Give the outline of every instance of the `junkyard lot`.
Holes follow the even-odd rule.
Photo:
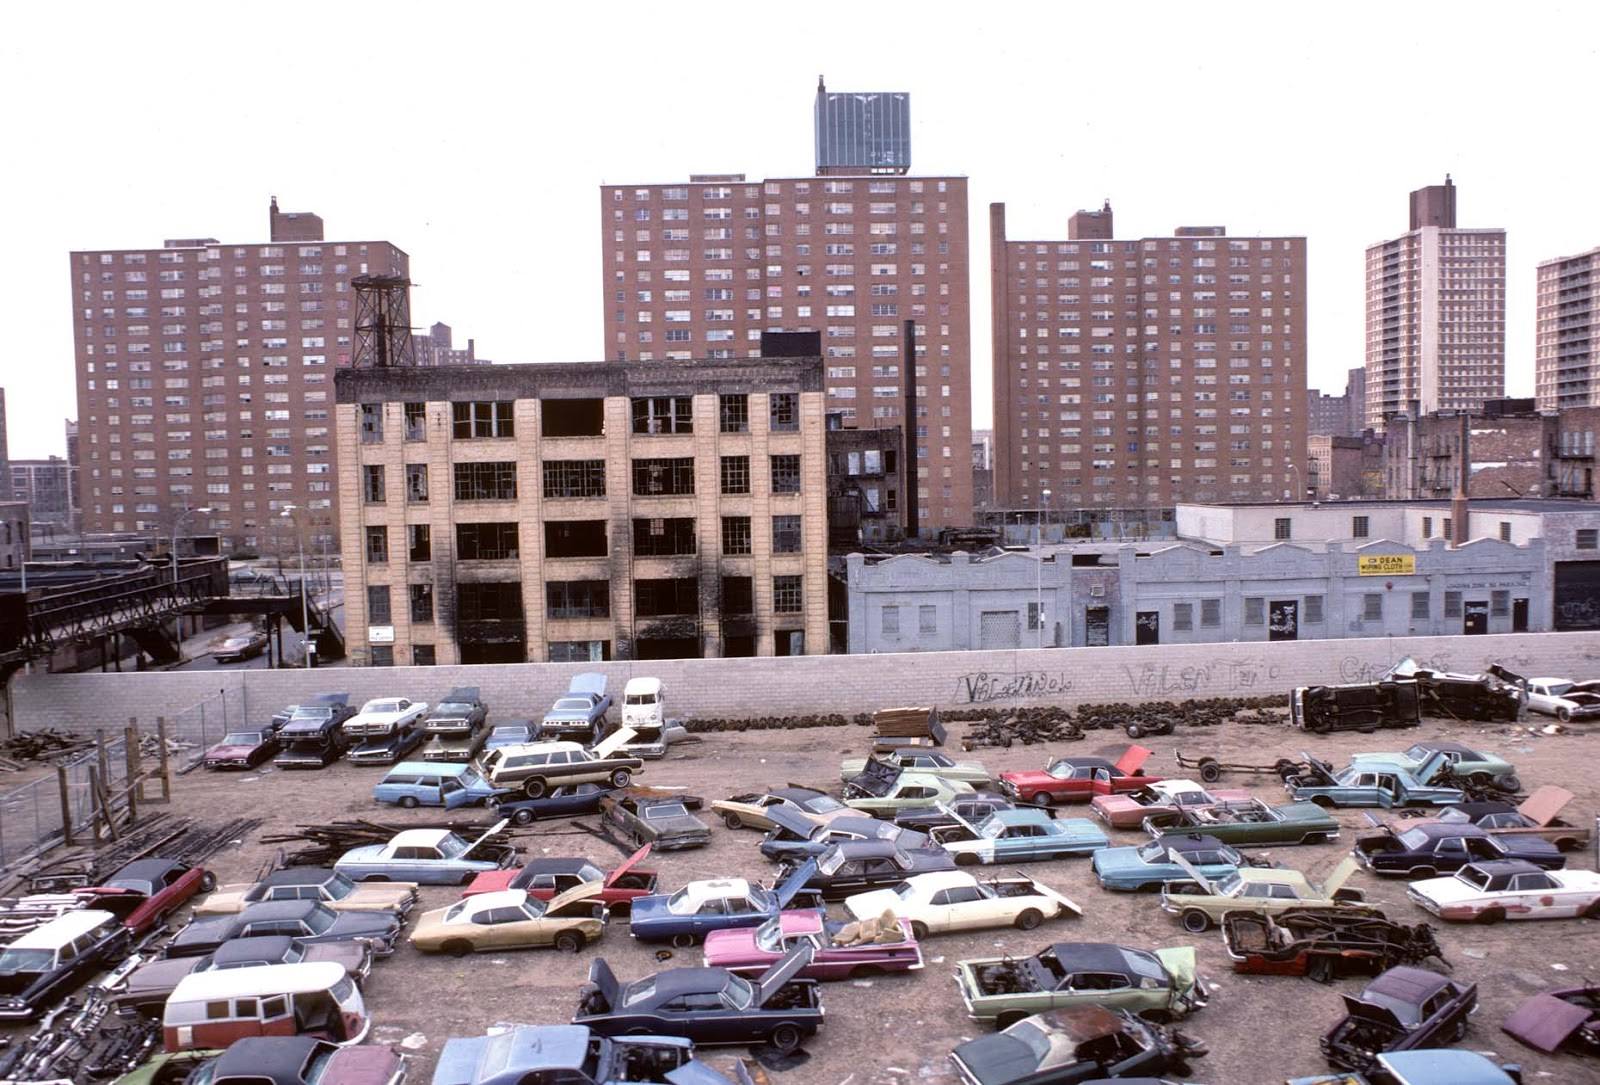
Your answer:
[[[1355,976],[1324,986],[1304,979],[1234,975],[1215,931],[1191,937],[1159,909],[1155,895],[1109,893],[1095,885],[1087,858],[1028,864],[1023,870],[1071,896],[1085,910],[1083,919],[1050,921],[1035,932],[1003,930],[931,938],[925,945],[926,967],[921,973],[825,985],[826,1026],[807,1047],[811,1060],[773,1080],[808,1083],[953,1081],[945,1056],[954,1045],[978,1033],[956,993],[951,971],[957,958],[1031,954],[1054,940],[1109,941],[1147,948],[1197,945],[1201,972],[1213,987],[1210,1005],[1179,1026],[1212,1049],[1189,1077],[1210,1083],[1268,1083],[1325,1070],[1316,1040],[1341,1015],[1339,992],[1357,993],[1366,980]],[[624,983],[659,968],[700,962],[698,947],[658,963],[655,948],[631,941],[624,921],[613,920],[602,943],[573,957],[546,950],[481,955],[463,959],[423,956],[407,945],[375,967],[365,992],[383,1042],[419,1035],[413,1080],[427,1081],[439,1046],[448,1036],[477,1034],[494,1022],[565,1023],[570,1017],[591,958],[602,953]],[[1463,1046],[1524,1064],[1530,1081],[1600,1081],[1600,1072],[1571,1056],[1546,1057],[1523,1047],[1499,1030],[1499,1023],[1527,994],[1594,976],[1600,956],[1600,922],[1562,920],[1481,926],[1443,926],[1439,938],[1459,980],[1479,983],[1480,1009]],[[1506,726],[1428,723],[1417,729],[1317,737],[1283,727],[1231,724],[1142,741],[1156,751],[1149,771],[1178,776],[1172,750],[1263,764],[1307,750],[1339,765],[1350,751],[1399,750],[1420,739],[1449,736],[1513,760],[1527,788],[1556,782],[1576,792],[1567,819],[1589,819],[1600,806],[1600,786],[1591,759],[1600,743],[1584,733],[1556,737],[1508,736]],[[645,767],[640,784],[681,786],[708,799],[792,781],[837,790],[839,760],[864,754],[869,729],[854,727],[710,734]],[[404,811],[374,804],[369,793],[383,771],[338,765],[320,772],[194,773],[179,779],[174,811],[210,822],[244,814],[268,819],[258,836],[349,817],[424,823],[444,817],[439,811]],[[727,830],[714,824],[710,847],[650,857],[668,890],[694,878],[737,876],[770,881],[775,869],[756,853],[759,833]],[[1051,755],[1117,755],[1128,744],[1120,732],[1096,731],[1080,742],[973,751],[993,771],[1041,766]],[[517,833],[528,855],[587,855],[609,869],[623,852],[562,822],[541,822]],[[1366,823],[1358,811],[1341,811],[1344,832],[1338,844],[1270,849],[1270,856],[1319,879],[1343,856]],[[1430,918],[1404,898],[1405,883],[1358,872],[1353,880],[1395,920],[1415,923]],[[252,839],[217,856],[213,865],[221,882],[249,880],[275,850]],[[1229,775],[1218,786],[1247,788],[1273,804],[1286,799],[1275,776]],[[455,900],[459,890],[424,886],[419,911]],[[1143,833],[1111,830],[1114,845],[1140,843]],[[1089,816],[1086,804],[1058,808],[1058,816]],[[1592,852],[1569,857],[1569,865],[1594,868]],[[457,811],[447,816],[488,821],[488,811]]]

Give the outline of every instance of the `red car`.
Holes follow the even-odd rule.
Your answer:
[[[796,945],[809,941],[816,949],[811,961],[797,975],[820,980],[838,980],[923,968],[922,952],[908,920],[895,918],[886,932],[876,920],[870,923],[871,930],[859,930],[868,925],[826,919],[818,910],[786,910],[758,927],[715,930],[706,935],[704,946],[704,964],[750,975],[762,974]],[[849,928],[857,928],[857,936],[848,942],[838,940]]]
[[[78,894],[89,897],[88,907],[109,911],[121,917],[124,923],[135,935],[144,934],[198,893],[211,891],[216,885],[214,876],[204,869],[171,859],[151,858],[132,862],[120,869],[101,886],[78,890]]]
[[[219,743],[207,749],[204,756],[204,765],[208,770],[249,769],[274,756],[280,750],[280,742],[275,731],[270,728],[258,728],[227,733]]]
[[[1069,757],[1051,761],[1044,770],[1002,773],[999,778],[1001,790],[1012,799],[1043,805],[1065,801],[1090,801],[1094,796],[1135,791],[1160,781],[1163,777],[1142,775],[1139,771],[1151,755],[1150,749],[1132,744],[1115,763],[1096,757]]]
[[[487,871],[476,876],[463,893],[463,897],[509,889],[523,889],[536,899],[547,900],[581,884],[601,882],[603,887],[598,899],[615,914],[627,914],[633,900],[657,892],[658,879],[656,872],[634,869],[651,851],[651,845],[647,843],[607,875],[585,858],[534,858],[519,870],[503,870]]]

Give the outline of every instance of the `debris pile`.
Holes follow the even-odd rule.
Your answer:
[[[19,733],[13,737],[0,742],[0,771],[20,771],[26,762],[45,762],[68,756],[92,747],[94,743],[92,739],[74,733],[49,729]]]
[[[521,849],[511,843],[511,835],[502,829],[484,837],[482,825],[468,822],[402,823],[382,823],[360,818],[321,825],[297,825],[294,832],[260,837],[261,842],[268,844],[303,844],[308,846],[282,853],[282,865],[286,867],[305,866],[330,866],[347,851],[357,847],[386,844],[395,834],[406,830],[433,829],[452,831],[469,842],[483,837],[474,850],[474,857],[497,860],[508,854],[518,853]]]

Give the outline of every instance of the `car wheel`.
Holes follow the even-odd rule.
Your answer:
[[[1028,931],[1036,929],[1041,923],[1043,919],[1041,912],[1033,908],[1028,908],[1019,914],[1014,921],[1016,927],[1021,930]]]
[[[1326,810],[1330,810],[1334,808],[1335,804],[1331,798],[1327,796],[1318,795],[1313,797],[1311,800],[1314,804]]]
[[[675,948],[684,949],[696,945],[697,939],[695,935],[688,933],[682,933],[672,936],[671,943]]]
[[[768,1037],[769,1043],[781,1053],[787,1054],[799,1047],[801,1040],[800,1030],[796,1026],[789,1024],[784,1024],[775,1029]]]
[[[1521,791],[1522,787],[1520,779],[1514,773],[1501,776],[1498,780],[1497,786],[1504,791],[1515,793]]]
[[[743,823],[738,814],[730,812],[723,812],[722,819],[725,827],[731,830],[737,830],[743,827]]]
[[[1334,968],[1332,959],[1326,956],[1318,956],[1312,957],[1307,966],[1307,976],[1314,981],[1320,983],[1330,983],[1334,976]]]
[[[1570,721],[1571,713],[1569,709],[1565,707],[1558,707],[1555,714],[1557,719],[1562,722],[1566,722]]]
[[[1467,1019],[1464,1017],[1457,1022],[1454,1030],[1452,1042],[1458,1042],[1465,1038],[1468,1030],[1469,1024]]]
[[[207,871],[202,874],[199,885],[201,892],[211,893],[216,887],[217,883],[214,874],[209,871]]]
[[[453,940],[443,944],[442,951],[456,958],[463,958],[471,954],[473,950],[469,942],[462,940]]]
[[[1583,917],[1591,919],[1600,919],[1600,898],[1596,898],[1582,913]]]
[[[554,941],[554,946],[558,951],[566,953],[576,953],[582,948],[584,940],[580,934],[570,931],[564,931],[557,935]]]
[[[1027,1018],[1028,1014],[1018,1011],[1007,1011],[996,1016],[996,1028],[1003,1030]]]
[[[415,809],[418,805],[418,801],[416,797],[408,795],[400,798],[398,804],[401,808],[410,809]]]
[[[1222,778],[1222,770],[1220,764],[1208,758],[1202,760],[1199,766],[1199,774],[1203,782],[1214,783]]]
[[[1191,933],[1202,933],[1211,927],[1211,920],[1208,914],[1198,909],[1191,908],[1183,912],[1181,916],[1181,924],[1183,929]]]
[[[1044,807],[1050,805],[1051,800],[1049,794],[1044,792],[1038,792],[1033,795],[1031,800],[1034,805]]]
[[[530,798],[535,799],[543,797],[546,793],[547,787],[546,782],[542,779],[536,778],[532,778],[524,782],[523,787],[524,793]]]
[[[518,809],[512,813],[510,820],[515,825],[524,826],[530,824],[536,819],[533,811],[529,809]]]
[[[913,937],[916,941],[920,942],[928,938],[929,930],[925,923],[919,921],[912,921],[911,925]]]
[[[1408,874],[1408,879],[1417,880],[1432,878],[1436,876],[1436,869],[1430,866],[1420,866],[1412,869]]]
[[[1475,922],[1486,925],[1491,925],[1499,922],[1505,918],[1505,913],[1503,909],[1497,907],[1488,909],[1481,913],[1475,918]]]
[[[620,789],[628,787],[631,780],[631,774],[629,770],[623,769],[619,769],[610,774],[610,781],[614,789]]]
[[[973,853],[967,852],[962,852],[955,855],[955,864],[958,866],[967,866],[978,865],[980,861],[979,856]]]

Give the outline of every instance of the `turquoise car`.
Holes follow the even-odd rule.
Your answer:
[[[1092,869],[1102,888],[1115,891],[1157,891],[1167,882],[1189,880],[1190,874],[1172,858],[1173,853],[1181,854],[1188,863],[1210,880],[1221,880],[1249,863],[1238,851],[1212,836],[1199,834],[1166,835],[1140,846],[1109,847],[1093,853]]]
[[[1377,1055],[1375,1072],[1364,1074],[1346,1072],[1289,1079],[1286,1085],[1419,1085],[1521,1085],[1523,1078],[1520,1066],[1513,1064],[1497,1064],[1477,1052],[1452,1049],[1434,1049],[1391,1052]]]
[[[1459,742],[1436,740],[1415,743],[1403,752],[1376,752],[1351,754],[1351,761],[1380,761],[1395,764],[1410,771],[1424,783],[1429,783],[1444,771],[1481,785],[1492,784],[1506,791],[1519,791],[1521,786],[1513,764],[1495,755],[1484,753]]]
[[[374,800],[409,808],[419,806],[441,806],[448,810],[463,806],[485,805],[497,797],[510,794],[489,784],[472,765],[446,762],[403,762],[390,770],[381,782],[374,786]]]
[[[1386,761],[1355,761],[1336,773],[1329,763],[1303,753],[1306,768],[1285,778],[1284,789],[1297,802],[1312,802],[1324,807],[1364,807],[1447,806],[1467,801],[1464,792],[1457,788],[1424,784],[1422,780],[1436,775],[1441,755],[1437,753],[1415,774],[1395,763]]]
[[[1092,854],[1107,847],[1110,840],[1095,822],[1081,818],[1052,818],[1047,810],[1026,807],[997,811],[975,824],[957,816],[957,825],[933,829],[933,839],[953,856],[958,866],[1053,859]]]

